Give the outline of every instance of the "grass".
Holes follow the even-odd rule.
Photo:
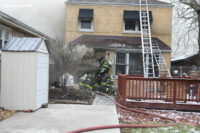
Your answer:
[[[181,124],[171,127],[154,128],[145,128],[129,129],[131,128],[127,129],[122,129],[121,132],[124,133],[200,133],[200,127],[193,126],[186,124]]]

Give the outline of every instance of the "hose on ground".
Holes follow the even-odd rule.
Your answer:
[[[126,110],[133,112],[140,113],[145,115],[149,115],[157,117],[164,119],[171,120],[169,121],[174,121],[174,123],[165,124],[155,125],[134,125],[128,124],[112,125],[98,126],[86,128],[76,130],[67,132],[68,133],[78,133],[90,131],[99,130],[107,129],[118,128],[153,128],[164,127],[173,126],[179,123],[179,121],[177,119],[173,118],[171,118],[163,116],[156,114],[143,111],[136,109],[126,107],[115,101],[112,97],[107,95],[107,94],[100,92],[96,92],[96,93],[104,96],[108,98],[114,103],[118,106]]]

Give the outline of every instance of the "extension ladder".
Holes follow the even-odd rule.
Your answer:
[[[152,44],[151,33],[150,27],[149,12],[148,7],[147,0],[139,0],[140,2],[140,21],[141,37],[142,45],[143,61],[143,65],[144,77],[155,77],[154,63],[153,56]]]
[[[160,77],[162,75],[167,74],[168,77],[171,77],[171,75],[160,49],[156,41],[153,45],[152,43],[151,32],[150,21],[148,5],[148,0],[139,0],[140,6],[140,21],[141,37],[142,47],[143,61],[143,65],[144,77],[157,77],[155,73],[155,66],[159,67],[158,68],[158,77]],[[154,58],[156,63],[154,66]]]

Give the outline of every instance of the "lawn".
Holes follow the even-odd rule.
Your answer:
[[[200,127],[188,125],[189,124],[179,124],[179,125],[171,127],[154,128],[144,128],[140,129],[142,128],[132,129],[122,129],[121,132],[124,133],[200,133]]]

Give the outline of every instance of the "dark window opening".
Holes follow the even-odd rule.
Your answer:
[[[143,65],[142,54],[140,53],[130,53],[129,56],[129,74],[136,75],[143,75]]]
[[[83,29],[92,29],[92,20],[81,20],[80,23],[81,21],[80,28]]]
[[[125,74],[126,72],[126,54],[124,53],[117,53],[116,56],[116,73],[115,74],[117,75],[119,73]]]
[[[125,21],[125,30],[129,30],[134,31],[136,30],[136,22],[134,21]]]

